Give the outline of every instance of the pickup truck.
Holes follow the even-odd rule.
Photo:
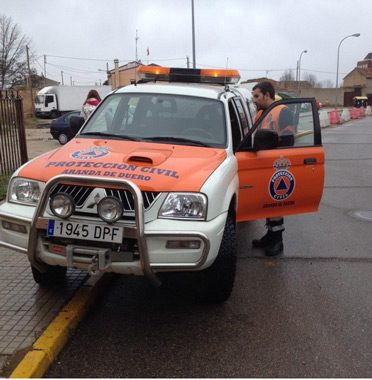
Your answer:
[[[143,66],[138,69],[143,78],[140,82],[114,91],[105,98],[86,122],[78,117],[72,118],[71,127],[76,136],[66,144],[25,164],[14,173],[10,181],[6,202],[0,206],[0,245],[23,252],[28,256],[36,282],[47,287],[65,278],[67,268],[81,268],[96,276],[99,271],[145,276],[156,286],[160,285],[162,272],[192,272],[199,298],[207,301],[225,302],[233,291],[237,260],[236,223],[264,218],[317,211],[323,191],[324,175],[324,154],[318,113],[315,100],[298,98],[277,101],[253,124],[254,110],[250,94],[238,85],[239,73],[234,70],[175,69],[162,67]],[[295,126],[294,146],[279,147],[277,131],[260,129],[261,123],[272,109],[283,105],[291,111]]]

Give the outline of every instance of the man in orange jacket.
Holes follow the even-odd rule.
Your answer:
[[[278,135],[278,146],[294,146],[294,133],[293,116],[289,108],[283,105],[279,105],[270,111],[261,122],[259,129],[266,129],[275,130]],[[264,248],[266,256],[276,256],[283,252],[283,244],[282,233],[284,230],[284,221],[283,217],[266,218],[267,233],[260,239],[256,239],[251,242],[254,247]],[[270,82],[261,82],[253,87],[253,99],[258,111],[255,120],[256,121],[260,118],[263,112],[275,102],[275,90],[273,86]]]

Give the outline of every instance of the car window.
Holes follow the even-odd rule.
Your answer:
[[[230,119],[231,129],[233,144],[233,150],[235,151],[240,142],[242,141],[244,136],[244,132],[242,128],[241,122],[238,111],[236,105],[233,101],[232,98],[229,102],[229,115]]]
[[[275,106],[269,116],[264,117],[257,126],[257,129],[271,129],[276,130],[278,127],[281,131],[281,138],[290,138],[291,143],[286,145],[290,145],[296,147],[301,147],[312,146],[316,144],[315,137],[315,130],[314,119],[312,111],[312,103],[303,101],[305,102],[281,105],[281,104]]]
[[[68,115],[65,117],[64,121],[69,122],[70,118],[73,116],[79,116],[80,114],[80,112],[75,112],[73,113],[72,113]]]
[[[240,98],[234,98],[234,100],[238,113],[241,125],[242,126],[244,135],[245,135],[248,133],[249,127],[248,121]]]
[[[107,97],[90,119],[82,133],[99,132],[128,136],[139,139],[149,140],[155,137],[159,143],[159,138],[183,138],[207,144],[216,147],[226,147],[226,134],[224,110],[223,103],[219,100],[189,96],[133,93],[134,94],[115,94]]]

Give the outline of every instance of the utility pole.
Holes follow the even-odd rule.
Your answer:
[[[46,59],[46,55],[44,55],[44,86],[46,86],[46,62],[47,64]]]
[[[190,63],[189,56],[186,57],[187,61],[187,68],[190,68]]]
[[[61,73],[62,85],[64,85],[63,71],[61,71]]]
[[[296,72],[296,82],[298,82],[298,73],[299,65],[299,61],[297,61]]]
[[[28,84],[30,91],[30,101],[32,106],[33,118],[35,114],[35,108],[33,99],[32,82],[31,72],[29,58],[29,48],[26,44],[27,68],[28,66]]]
[[[195,31],[194,14],[194,0],[191,0],[192,6],[192,39],[193,57],[193,68],[196,68],[196,63],[195,46]]]
[[[137,63],[138,61],[137,46],[137,42],[139,38],[138,35],[138,30],[136,30],[136,36],[135,40],[136,50],[135,54],[136,60]]]

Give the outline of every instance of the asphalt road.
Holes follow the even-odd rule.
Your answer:
[[[238,225],[239,256],[236,283],[232,297],[221,307],[206,305],[196,302],[189,291],[189,278],[178,276],[171,278],[164,288],[154,289],[142,278],[117,276],[113,284],[93,308],[86,320],[81,323],[45,377],[75,378],[80,377],[284,377],[372,377],[372,168],[372,119],[366,118],[323,130],[323,139],[326,155],[326,177],[324,193],[318,213],[287,217],[284,236],[285,252],[281,258],[265,258],[260,250],[251,248],[250,240],[264,232],[263,220]]]

